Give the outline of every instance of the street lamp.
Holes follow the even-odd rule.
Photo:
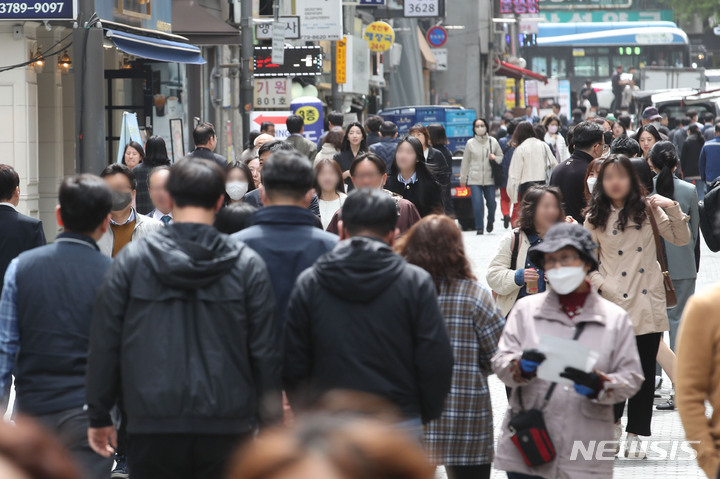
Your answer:
[[[68,74],[72,66],[72,62],[67,51],[64,51],[62,56],[58,55],[58,70],[63,74]]]
[[[30,50],[30,60],[31,62],[29,66],[34,69],[34,71],[38,74],[42,73],[44,66],[44,59],[41,51],[41,47],[38,45],[35,51]]]

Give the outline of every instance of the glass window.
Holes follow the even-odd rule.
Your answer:
[[[537,57],[532,57],[530,66],[530,70],[536,73],[543,74],[541,75],[547,76],[547,61],[546,57],[536,56]]]
[[[595,77],[595,65],[594,58],[585,56],[583,57],[574,57],[574,75],[582,77]]]
[[[562,59],[558,58],[551,58],[551,71],[550,76],[554,78],[559,77],[567,77],[567,72],[566,61],[563,57]]]

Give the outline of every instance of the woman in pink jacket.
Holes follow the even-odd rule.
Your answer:
[[[543,242],[531,248],[529,254],[532,262],[544,270],[551,286],[551,291],[522,298],[511,311],[492,363],[494,371],[505,384],[513,389],[508,410],[502,425],[494,464],[494,468],[507,471],[508,479],[558,478],[563,479],[612,478],[614,447],[604,447],[602,441],[613,441],[613,405],[635,394],[644,380],[630,319],[622,308],[604,299],[592,287],[586,276],[599,266],[595,253],[597,246],[584,228],[575,224],[559,223],[548,231]],[[551,336],[575,341],[598,354],[593,370],[587,371],[567,367],[558,377],[558,381],[567,380],[564,384],[537,378],[537,369],[547,358],[541,350],[541,336]],[[528,452],[517,445],[526,442],[516,422],[522,411],[541,410],[552,447],[540,447],[543,464],[533,461]]]

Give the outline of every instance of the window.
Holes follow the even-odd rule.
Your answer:
[[[118,13],[124,15],[138,18],[149,19],[151,18],[151,0],[118,0]]]
[[[554,78],[561,77],[565,77],[567,74],[566,60],[563,57],[562,59],[558,58],[551,58],[551,69],[550,76]]]
[[[592,57],[583,56],[585,57],[574,57],[574,75],[582,77],[596,77],[595,68],[595,59]]]
[[[532,57],[531,59],[530,70],[534,72],[542,75],[547,76],[547,61],[546,57]]]

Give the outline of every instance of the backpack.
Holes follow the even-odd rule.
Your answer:
[[[710,187],[709,191],[705,194],[704,201],[699,204],[699,224],[702,235],[708,247],[712,252],[716,252],[720,251],[720,225],[718,221],[718,215],[720,212],[720,180],[716,180]]]

